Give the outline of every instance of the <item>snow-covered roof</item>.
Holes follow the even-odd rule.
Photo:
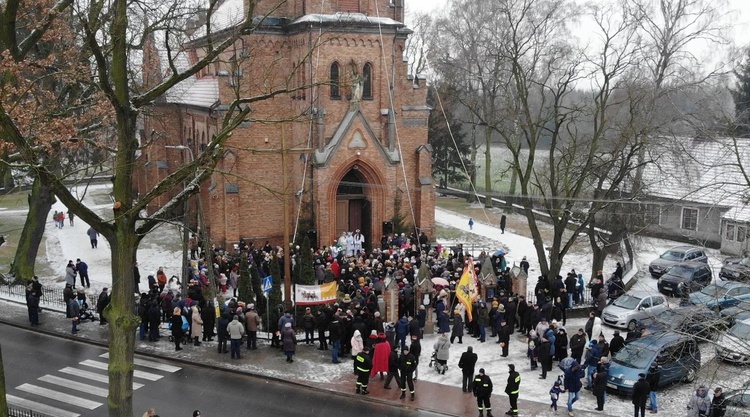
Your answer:
[[[661,146],[658,152],[652,151],[656,162],[647,166],[644,170],[645,192],[652,196],[671,199],[677,199],[728,208],[722,218],[739,221],[750,221],[750,208],[747,203],[750,192],[750,186],[742,174],[737,154],[744,168],[750,170],[750,139],[736,139],[736,143],[730,138],[701,139],[685,138],[670,138],[668,142]]]
[[[337,13],[333,14],[307,14],[293,21],[292,24],[303,23],[351,23],[387,26],[403,26],[403,23],[389,18],[369,16],[361,13]]]
[[[166,93],[166,100],[168,103],[189,105],[204,108],[208,108],[215,104],[219,99],[219,80],[215,77],[208,77],[198,78],[192,76],[177,84]],[[190,65],[189,59],[185,53],[180,52],[173,58],[173,62],[177,71],[184,71],[188,69]],[[159,54],[163,77],[170,77],[171,71],[168,62],[166,51],[160,51]]]
[[[211,31],[215,33],[235,26],[241,23],[244,19],[244,0],[227,0],[219,6],[211,16]],[[195,39],[200,39],[206,35],[206,27],[205,24],[199,27],[192,36]]]

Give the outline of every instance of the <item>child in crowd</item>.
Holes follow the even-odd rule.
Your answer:
[[[559,396],[563,391],[561,387],[561,382],[559,377],[554,383],[553,387],[549,391],[551,401],[550,410],[556,413],[558,409],[557,407],[557,403]]]

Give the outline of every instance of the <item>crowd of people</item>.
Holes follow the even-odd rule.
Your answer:
[[[243,339],[247,350],[258,350],[258,332],[264,322],[264,330],[272,335],[271,346],[283,352],[288,363],[293,363],[297,343],[316,344],[319,350],[330,351],[330,362],[336,364],[351,358],[357,393],[367,396],[371,379],[377,375],[386,390],[395,380],[402,397],[414,400],[419,361],[424,359],[421,343],[427,319],[427,305],[434,310],[439,337],[430,354],[430,364],[443,374],[448,369],[451,345],[463,343],[464,336],[474,337],[481,343],[495,341],[506,358],[511,343],[525,344],[530,371],[538,370],[540,379],[546,381],[556,362],[564,375],[554,380],[550,389],[550,410],[556,411],[561,394],[568,394],[565,405],[571,417],[582,390],[589,390],[596,399],[598,411],[604,411],[609,358],[631,340],[640,337],[640,329],[631,330],[624,338],[618,331],[607,341],[602,333],[601,310],[609,299],[617,297],[624,291],[620,264],[610,280],[605,280],[601,271],[587,285],[575,270],[551,280],[544,276],[537,277],[533,300],[527,300],[525,294],[513,294],[513,280],[503,255],[482,254],[473,260],[476,274],[489,261],[498,280],[491,298],[476,300],[467,310],[458,304],[452,294],[463,269],[471,259],[460,245],[454,247],[430,246],[428,237],[423,233],[383,236],[379,246],[368,252],[360,231],[343,234],[333,245],[313,250],[314,273],[318,284],[337,282],[339,296],[337,302],[298,310],[285,310],[283,306],[271,306],[269,318],[252,303],[245,304],[236,298],[241,278],[239,268],[242,257],[256,266],[261,276],[269,276],[272,262],[283,263],[284,251],[268,244],[256,248],[252,242],[241,241],[232,253],[221,250],[205,251],[195,235],[191,247],[190,281],[184,297],[178,277],[168,279],[163,267],[147,275],[148,291],[139,294],[137,310],[141,320],[139,339],[155,342],[161,339],[160,329],[165,322],[170,328],[169,337],[178,351],[188,344],[200,347],[202,342],[218,339],[218,354],[227,354],[233,360],[242,359]],[[493,384],[482,368],[475,374],[477,356],[469,345],[457,363],[463,375],[462,389],[476,396],[480,416],[492,416],[489,398]],[[74,333],[86,306],[85,291],[75,292],[77,274],[80,279],[80,289],[89,285],[86,265],[80,259],[66,267],[66,299]],[[654,365],[638,386],[632,402],[637,413],[648,408],[652,414],[658,412],[657,394],[661,369]],[[566,328],[568,311],[575,305],[589,305],[591,310],[587,324],[570,335]],[[418,273],[425,266],[430,276],[444,278],[450,285],[436,285],[428,298],[418,298]],[[391,280],[398,284],[398,321],[386,321],[385,284]],[[506,392],[511,400],[508,415],[518,415],[517,399],[520,388],[520,375],[510,363]],[[213,283],[229,298],[218,307],[204,289]],[[97,301],[97,310],[102,324],[106,324],[102,312],[109,299],[106,287]],[[711,405],[696,399],[692,410],[711,410]],[[134,267],[135,289],[140,287],[140,273],[137,263]],[[291,251],[293,265],[298,262],[299,247]],[[520,266],[527,273],[530,265],[525,257]],[[31,291],[29,306],[34,304],[35,291]],[[30,322],[34,323],[30,306]],[[217,277],[211,284],[209,276]]]

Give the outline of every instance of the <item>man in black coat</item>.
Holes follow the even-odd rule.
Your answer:
[[[615,354],[624,347],[625,341],[618,330],[615,330],[612,338],[609,343],[610,352],[613,356]]]
[[[723,395],[722,388],[718,387],[714,390],[714,394],[711,405],[710,412],[710,417],[724,417],[726,411],[726,407],[725,398]]]
[[[391,389],[390,385],[391,381],[395,378],[398,387],[401,388],[401,383],[399,373],[399,362],[398,347],[394,346],[390,354],[389,358],[388,373],[384,385],[384,389]]]
[[[458,365],[459,368],[462,369],[462,392],[473,392],[473,386],[472,382],[474,374],[475,365],[478,359],[477,354],[473,352],[473,347],[469,346],[466,352],[464,352],[460,358]]]
[[[412,337],[411,344],[409,348],[411,355],[413,355],[415,362],[414,375],[412,379],[417,380],[418,374],[418,366],[419,360],[421,353],[421,343],[419,337]]]
[[[660,382],[661,372],[660,368],[656,362],[651,364],[646,377],[646,380],[649,384],[650,389],[649,396],[650,405],[651,413],[656,413],[658,410],[657,393],[658,387]]]
[[[502,357],[507,357],[508,355],[510,336],[512,330],[505,319],[501,319],[501,325],[498,331],[498,342],[501,346],[502,350]]]
[[[640,417],[645,417],[645,410],[646,402],[649,396],[650,390],[650,386],[646,379],[646,374],[640,372],[639,376],[639,380],[635,383],[633,387],[633,391],[632,402],[634,406],[634,417],[638,417],[640,411]]]
[[[577,333],[570,337],[569,345],[571,352],[571,357],[578,362],[581,363],[581,360],[586,343],[586,337],[583,329],[579,329]]]
[[[107,321],[103,314],[104,310],[110,302],[110,297],[108,293],[108,288],[104,287],[98,297],[96,310],[99,315],[100,321],[100,325],[104,325],[107,324]]]
[[[339,355],[341,347],[341,337],[342,331],[340,323],[338,314],[334,314],[331,321],[328,325],[329,337],[332,347],[332,363],[336,364],[340,363],[339,359]]]
[[[492,417],[490,399],[493,387],[491,379],[485,373],[484,368],[481,368],[478,375],[475,376],[473,382],[473,394],[476,398],[479,412],[479,417],[483,417],[485,409],[487,412],[487,417]]]

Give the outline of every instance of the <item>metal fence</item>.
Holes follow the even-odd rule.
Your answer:
[[[585,287],[582,295],[583,299],[578,301],[580,301],[579,306],[589,307],[592,305],[591,288]],[[538,302],[536,294],[534,292],[534,288],[527,289],[527,302],[532,303],[536,303]]]
[[[51,417],[51,416],[31,410],[25,409],[21,409],[8,406],[8,416],[11,417]]]
[[[57,288],[49,288],[45,287],[43,290],[43,295],[40,300],[40,306],[51,306],[65,309],[66,305],[64,301],[63,289]],[[25,300],[26,292],[26,286],[18,284],[16,285],[0,285],[0,294],[7,295],[11,297],[18,297]],[[89,295],[86,299],[90,307],[95,310],[97,298]]]

